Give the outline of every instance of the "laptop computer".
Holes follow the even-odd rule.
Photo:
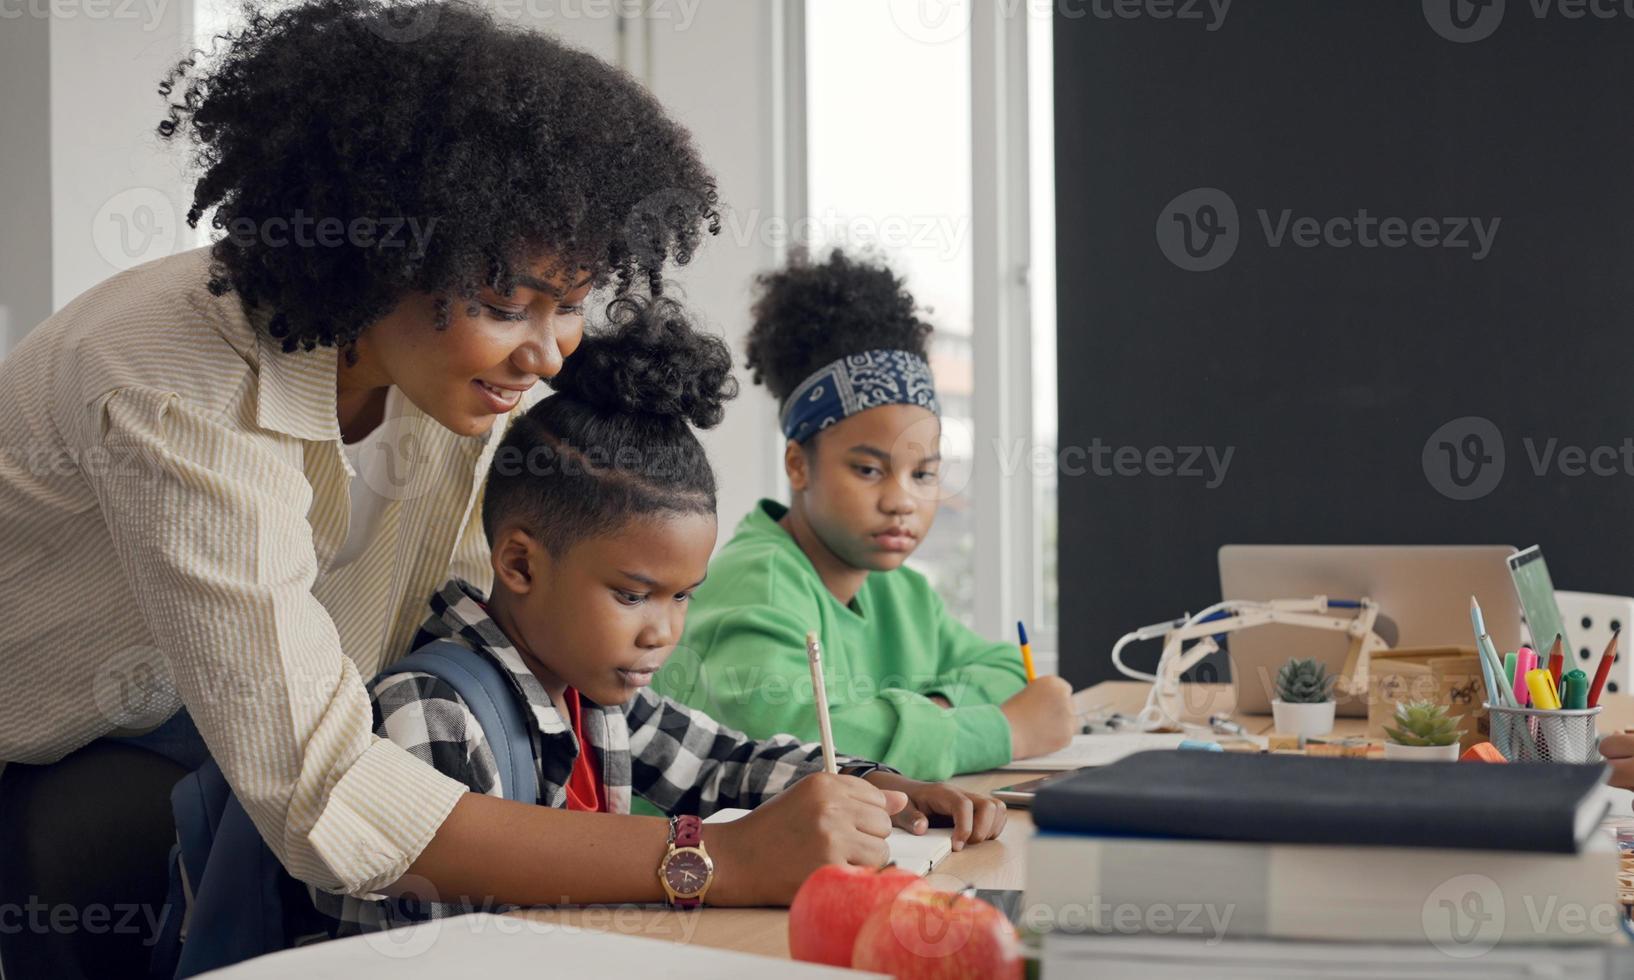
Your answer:
[[[1489,635],[1500,650],[1518,646],[1523,640],[1521,612],[1507,561],[1516,549],[1506,545],[1458,546],[1346,546],[1226,545],[1218,553],[1223,599],[1263,600],[1324,595],[1332,599],[1371,598],[1380,608],[1375,629],[1390,647],[1475,646],[1469,615],[1469,598],[1474,595],[1482,607]],[[1290,657],[1317,659],[1336,675],[1342,668],[1351,641],[1345,634],[1281,625],[1267,625],[1231,634],[1227,641],[1238,712],[1269,715],[1277,671]],[[1364,697],[1341,697],[1337,709],[1340,716],[1363,717],[1368,713]]]

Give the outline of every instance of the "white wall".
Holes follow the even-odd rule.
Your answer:
[[[646,0],[644,16],[617,17],[618,5],[569,0],[487,0],[500,16],[552,33],[620,65],[645,82],[675,117],[692,131],[701,155],[716,173],[725,211],[722,234],[703,245],[693,262],[673,276],[672,288],[706,326],[725,336],[738,363],[742,395],[728,406],[725,422],[703,438],[720,479],[721,543],[759,497],[777,495],[781,476],[781,441],[777,435],[774,403],[741,372],[752,276],[781,262],[783,243],[778,220],[781,153],[774,115],[779,93],[777,3],[757,0]],[[633,12],[638,4],[628,3],[622,9]]]
[[[497,19],[554,35],[603,59],[616,64],[621,63],[621,21],[626,30],[633,13],[632,4],[604,0],[482,0]]]
[[[23,5],[21,17],[0,21],[0,88],[10,96],[0,102],[0,164],[8,182],[0,207],[0,356],[35,324],[90,286],[119,270],[200,243],[182,221],[191,198],[184,146],[162,143],[154,132],[165,105],[155,90],[162,76],[192,44],[194,25],[224,23],[232,14],[227,0],[143,0],[58,0],[55,5]],[[750,0],[486,0],[500,18],[551,32],[633,72],[693,131],[704,159],[716,170],[728,215],[722,235],[708,242],[677,281],[681,294],[705,323],[724,334],[741,362],[751,277],[782,259],[779,223],[780,144],[774,133],[778,3]],[[720,511],[726,533],[759,496],[776,494],[781,473],[773,405],[761,390],[746,386],[721,427],[705,437],[717,470],[723,475]],[[48,18],[33,13],[44,8],[60,11]]]
[[[166,105],[157,92],[158,82],[190,45],[190,8],[186,0],[139,0],[135,3],[86,1],[60,4],[60,14],[51,18],[49,30],[51,267],[52,310],[59,308],[83,291],[116,272],[187,247],[182,222],[189,200],[182,147],[164,144],[154,132]]]
[[[0,193],[0,356],[36,323],[47,316],[52,309],[50,256],[52,235],[50,203],[50,151],[42,135],[49,130],[49,22],[40,18],[21,17],[0,23],[0,90],[7,94],[0,102],[0,174],[4,175],[4,193]]]
[[[788,214],[779,199],[782,159],[774,121],[780,99],[776,3],[736,0],[700,0],[690,23],[678,17],[649,21],[652,35],[650,77],[654,92],[694,134],[704,159],[716,170],[724,208],[722,233],[702,249],[697,258],[676,277],[689,304],[725,335],[733,350],[742,391],[722,425],[705,440],[721,481],[719,505],[723,542],[759,497],[778,495],[783,440],[778,436],[775,403],[761,388],[751,385],[742,364],[752,277],[782,261],[786,243],[781,219]]]
[[[183,180],[176,151],[161,148],[153,132],[165,105],[155,90],[166,69],[185,52],[188,38],[186,0],[59,0],[8,5],[0,24],[0,118],[0,172],[5,175],[5,193],[0,203],[0,356],[43,319],[91,285],[124,268],[168,253],[178,233]]]

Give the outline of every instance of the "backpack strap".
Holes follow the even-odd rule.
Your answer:
[[[287,944],[285,912],[279,884],[285,872],[232,792],[214,759],[179,781],[171,793],[178,834],[165,934],[160,949],[155,951],[153,973],[162,976],[173,961],[175,978],[189,977],[284,948]],[[185,928],[179,920],[182,908],[186,909]]]
[[[438,640],[424,646],[386,668],[377,678],[411,672],[429,674],[449,684],[476,718],[495,757],[499,770],[500,787],[506,799],[532,804],[538,802],[538,787],[530,735],[511,683],[491,660],[476,651],[450,640]]]
[[[151,976],[185,978],[288,947],[290,918],[281,889],[287,875],[252,823],[213,759],[178,782],[170,795],[178,833],[171,871],[170,893],[151,965]],[[419,671],[449,683],[477,719],[499,765],[500,787],[506,798],[536,804],[538,792],[530,735],[513,689],[499,667],[482,655],[453,641],[442,640],[427,645],[384,670],[380,676]]]

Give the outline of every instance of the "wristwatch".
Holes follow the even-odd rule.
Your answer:
[[[670,827],[669,846],[660,864],[658,876],[671,904],[678,908],[689,909],[698,907],[713,882],[714,868],[713,862],[704,847],[701,837],[702,820],[694,814],[672,817]]]
[[[875,772],[897,773],[894,769],[873,762],[861,762],[838,767],[838,774],[850,776],[857,778],[863,778]]]

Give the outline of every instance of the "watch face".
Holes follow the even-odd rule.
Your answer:
[[[710,863],[703,853],[693,848],[679,848],[666,861],[664,869],[665,879],[671,890],[680,896],[687,897],[695,895],[703,890],[709,879],[712,869]]]

